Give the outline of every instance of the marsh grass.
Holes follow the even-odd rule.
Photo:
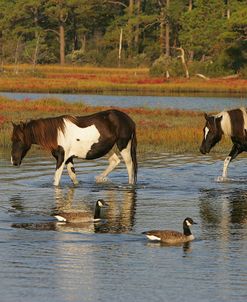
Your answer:
[[[0,91],[19,92],[31,92],[74,93],[84,92],[99,93],[138,93],[145,94],[149,93],[154,94],[183,93],[222,93],[247,95],[247,80],[239,79],[211,79],[206,81],[202,79],[196,78],[189,79],[179,78],[167,79],[163,77],[150,77],[148,68],[105,68],[89,67],[69,66],[47,65],[37,66],[33,72],[31,65],[20,65],[17,73],[14,65],[7,65],[3,67],[4,71],[0,73]]]
[[[199,154],[199,148],[202,137],[202,129],[204,125],[204,118],[201,112],[172,109],[123,108],[119,109],[124,111],[131,116],[136,123],[137,127],[138,153],[143,154],[160,152],[183,153],[188,153]],[[87,115],[102,110],[109,109],[109,107],[96,107],[88,106],[82,103],[76,103],[70,104],[58,99],[49,98],[37,100],[31,100],[27,99],[22,101],[12,100],[0,96],[0,147],[9,149],[11,144],[12,122],[17,123],[21,121],[27,121],[32,119],[55,116],[66,114],[77,115]],[[214,152],[219,153],[228,151],[230,148],[229,140],[222,140],[224,141],[216,147]]]

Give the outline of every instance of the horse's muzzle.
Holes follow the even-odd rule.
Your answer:
[[[19,167],[21,165],[18,163],[13,163],[13,166]]]
[[[207,153],[208,153],[206,149],[207,148],[205,148],[201,146],[200,148],[200,152],[205,155]]]
[[[21,163],[21,161],[13,160],[12,156],[11,159],[11,163],[14,167],[15,166],[19,167]]]

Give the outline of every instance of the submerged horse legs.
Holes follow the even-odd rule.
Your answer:
[[[64,147],[58,146],[58,148],[52,151],[52,154],[55,158],[57,162],[56,163],[56,169],[54,177],[54,185],[58,187],[61,177],[64,167],[65,163],[67,165],[67,169],[69,176],[74,184],[78,184],[78,181],[76,177],[73,161],[73,158],[71,157],[66,160],[65,159],[65,152],[63,148]]]
[[[228,167],[231,161],[236,158],[238,154],[239,154],[244,151],[243,150],[239,144],[234,144],[232,148],[230,154],[229,152],[229,156],[226,157],[224,161],[223,171],[222,175],[222,179],[226,179],[227,177],[227,173]]]
[[[121,155],[124,160],[128,172],[129,184],[134,184],[134,171],[132,159],[131,154],[131,140],[130,140],[127,145],[126,148],[122,149],[120,152]],[[98,176],[95,177],[97,183],[98,182],[102,182],[106,181],[108,174],[116,168],[116,167],[120,162],[120,160],[116,153],[113,150],[108,153],[108,155],[109,165],[104,172],[103,172]]]
[[[230,157],[232,156],[227,156],[224,161],[222,176],[222,180],[223,179],[227,178],[227,170],[230,162],[232,158]]]
[[[58,186],[61,178],[62,173],[65,163],[64,159],[65,155],[65,153],[63,147],[59,146],[54,150],[52,150],[52,154],[55,158],[56,160],[56,169],[54,177],[54,185],[57,186]]]
[[[120,162],[120,160],[116,153],[114,151],[110,151],[108,154],[109,165],[106,169],[105,171],[104,171],[99,175],[95,177],[97,183],[98,182],[105,182],[107,179],[108,174],[116,168],[116,167]]]
[[[73,159],[71,156],[66,162],[65,164],[67,165],[67,169],[69,176],[71,179],[73,183],[73,184],[77,185],[79,183],[77,179],[74,166]]]

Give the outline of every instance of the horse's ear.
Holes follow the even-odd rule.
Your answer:
[[[205,114],[204,112],[204,117],[207,121],[208,120],[208,116],[209,117],[206,112]]]
[[[20,126],[21,130],[24,130],[25,123],[21,122],[20,121]]]
[[[12,122],[13,129],[14,128],[17,126],[16,124]]]
[[[217,121],[221,122],[220,121],[222,120],[223,116],[219,116],[221,117],[217,117]]]

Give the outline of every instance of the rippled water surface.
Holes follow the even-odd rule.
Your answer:
[[[82,162],[75,162],[80,183],[74,188],[64,170],[60,188],[52,187],[54,161],[43,153],[29,153],[19,169],[10,166],[9,154],[1,154],[0,165],[0,284],[1,302],[16,301],[138,301],[247,301],[247,160],[243,157],[230,164],[229,181],[222,183],[215,181],[222,168],[222,159],[199,156],[174,156],[162,154],[139,160],[138,185],[134,188],[127,185],[127,174],[123,164],[111,174],[110,181],[104,184],[96,184],[93,179],[107,164],[105,160]],[[191,216],[198,224],[192,227],[197,239],[188,246],[164,246],[148,243],[141,233],[152,228],[170,228],[181,231],[183,218]],[[61,205],[75,209],[93,211],[94,203],[99,198],[103,198],[110,204],[103,212],[103,219],[102,223],[66,224],[56,223],[51,216]]]

